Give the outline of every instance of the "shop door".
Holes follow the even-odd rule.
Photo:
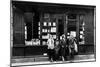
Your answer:
[[[59,40],[61,35],[62,36],[64,33],[64,15],[62,14],[56,14],[56,18],[57,28],[57,34]]]
[[[76,38],[77,42],[78,45],[79,43],[79,16],[76,14],[67,14],[66,17],[66,21],[67,25],[66,23],[67,29],[67,34],[66,32],[67,37],[68,39],[70,35],[72,35]],[[65,26],[65,28],[66,28],[66,27]]]

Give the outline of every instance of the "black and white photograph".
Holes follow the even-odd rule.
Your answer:
[[[28,66],[45,65],[58,64],[65,64],[87,62],[95,62],[96,60],[96,6],[94,5],[86,5],[76,4],[58,3],[45,2],[29,1],[11,0],[10,7],[10,45],[11,67],[16,67],[23,66],[27,67]]]

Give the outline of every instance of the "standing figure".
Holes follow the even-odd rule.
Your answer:
[[[55,56],[54,59],[55,61],[59,60],[59,56],[60,44],[58,38],[55,40],[55,45],[54,43],[55,47],[54,45]]]
[[[61,51],[60,49],[61,53],[61,57],[64,62],[66,58],[66,49],[67,43],[65,37],[65,35],[62,35],[61,46]]]
[[[49,34],[49,37],[47,41],[48,48],[48,52],[49,60],[52,62],[54,59],[54,40],[52,36],[52,35]]]
[[[70,35],[69,40],[68,38],[69,45],[70,57],[73,58],[74,58],[74,55],[77,50],[77,46],[75,37],[72,36],[74,35]]]

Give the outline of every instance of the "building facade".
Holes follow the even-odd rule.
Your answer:
[[[12,21],[11,26],[11,39],[12,47],[11,45],[12,51],[12,56],[27,56],[40,55],[44,55],[42,54],[47,53],[47,47],[46,43],[48,38],[48,34],[52,34],[55,40],[58,37],[60,40],[60,36],[64,34],[66,35],[66,38],[68,38],[70,34],[74,35],[74,36],[77,40],[78,47],[79,53],[80,54],[84,54],[93,53],[95,52],[94,47],[95,49],[95,6],[87,5],[82,5],[66,4],[62,4],[48,3],[30,2],[12,1],[11,10],[11,17]]]

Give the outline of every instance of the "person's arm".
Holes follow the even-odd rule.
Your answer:
[[[75,37],[74,40],[76,44],[77,42],[76,38]]]
[[[47,40],[47,47],[49,44],[49,40]]]
[[[53,45],[55,41],[54,40],[53,38]]]

